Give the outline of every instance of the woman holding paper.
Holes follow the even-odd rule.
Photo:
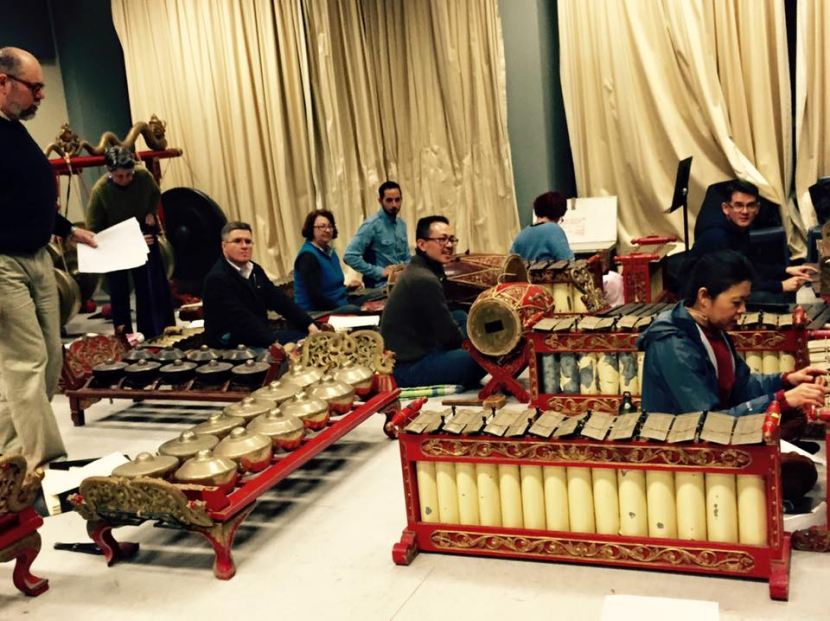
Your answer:
[[[111,301],[111,312],[116,333],[132,333],[129,280],[132,275],[136,299],[137,329],[148,339],[163,332],[166,326],[175,325],[173,310],[169,287],[157,242],[159,231],[157,213],[160,196],[160,190],[151,174],[144,169],[136,169],[134,156],[127,148],[116,146],[105,151],[105,161],[108,172],[94,186],[91,194],[86,216],[88,228],[96,233],[134,217],[139,223],[149,250],[147,264],[136,268],[111,272],[106,275]]]

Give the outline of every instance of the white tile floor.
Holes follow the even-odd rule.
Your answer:
[[[0,619],[82,619],[86,621],[248,618],[394,620],[540,618],[599,620],[606,594],[627,594],[718,601],[721,619],[796,619],[800,621],[830,618],[825,590],[830,579],[830,559],[822,554],[793,553],[789,603],[772,602],[764,582],[597,567],[422,554],[407,568],[393,565],[390,551],[405,525],[398,445],[382,434],[380,417],[374,417],[264,497],[238,533],[233,551],[238,575],[228,582],[217,581],[212,574],[212,551],[200,536],[154,528],[150,524],[116,530],[117,539],[141,542],[141,550],[135,559],[108,568],[102,557],[54,550],[54,542],[88,542],[84,521],[74,513],[47,518],[41,531],[44,547],[34,566],[34,573],[50,580],[50,590],[37,598],[26,598],[12,587],[12,563],[0,564]],[[191,424],[186,419],[170,420],[168,404],[99,403],[88,409],[86,427],[72,427],[66,398],[56,397],[54,406],[71,458],[93,457],[115,451],[131,454],[154,448]]]

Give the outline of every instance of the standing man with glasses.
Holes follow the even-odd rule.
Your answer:
[[[750,227],[760,210],[759,192],[755,184],[737,178],[725,188],[730,200],[721,204],[723,218],[715,218],[698,234],[691,252],[692,257],[698,258],[708,254],[722,250],[734,250],[748,257],[750,244]],[[756,291],[763,292],[757,301],[773,301],[773,297],[796,292],[802,285],[809,282],[812,274],[816,273],[815,268],[808,266],[766,266],[756,265],[757,279],[753,286],[753,299]]]
[[[378,201],[381,207],[375,214],[365,220],[347,247],[344,256],[344,262],[353,269],[363,275],[365,288],[376,288],[385,285],[392,270],[398,265],[408,263],[411,258],[406,225],[399,215],[403,200],[400,185],[393,181],[385,181],[379,188],[379,196]]]
[[[460,345],[466,336],[466,313],[459,311],[450,312],[441,283],[446,278],[443,267],[453,259],[455,246],[458,241],[448,220],[443,216],[430,216],[419,219],[416,230],[416,253],[395,285],[385,307],[381,322],[381,331],[387,348],[396,354],[394,376],[399,386],[404,387],[443,384],[460,384],[470,389],[478,386],[485,372]]]
[[[0,196],[0,359],[0,454],[22,453],[31,469],[67,455],[50,403],[57,386],[62,360],[62,346],[60,338],[59,301],[52,260],[45,249],[53,234],[95,247],[94,233],[74,226],[57,213],[54,177],[48,160],[20,121],[33,118],[45,96],[42,69],[37,59],[28,52],[17,48],[0,48]]]
[[[265,348],[275,344],[284,344],[297,341],[307,335],[319,331],[310,316],[274,285],[267,276],[262,267],[252,261],[253,239],[250,225],[244,222],[234,221],[226,223],[221,232],[223,256],[219,258],[206,277],[204,282],[203,303],[206,342],[210,347],[227,348],[243,344],[248,346]],[[286,319],[292,329],[275,331],[269,327],[267,316],[269,310],[279,313]]]

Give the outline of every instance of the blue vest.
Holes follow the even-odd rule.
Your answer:
[[[333,250],[330,256],[320,250],[307,239],[298,253],[297,259],[304,253],[311,253],[317,260],[321,269],[321,293],[329,299],[334,301],[338,307],[348,304],[348,295],[344,284],[344,276],[337,253]],[[294,286],[294,300],[296,304],[306,311],[320,310],[314,308],[306,283],[300,278],[295,277]]]

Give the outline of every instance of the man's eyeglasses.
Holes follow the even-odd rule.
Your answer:
[[[314,225],[313,228],[317,230],[332,230],[335,228],[330,224],[325,224],[323,225]]]
[[[18,77],[11,74],[4,74],[8,76],[7,77],[24,85],[29,89],[33,96],[37,96],[45,88],[45,84],[41,83],[33,83],[22,79]]]
[[[760,202],[756,201],[747,203],[737,202],[733,203],[729,203],[730,207],[736,211],[745,211],[750,212],[757,211],[760,207]]]
[[[439,237],[434,237],[426,238],[433,241],[437,241],[441,246],[454,245],[458,243],[459,239],[454,236],[443,236]]]

